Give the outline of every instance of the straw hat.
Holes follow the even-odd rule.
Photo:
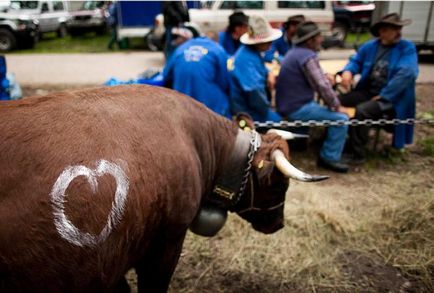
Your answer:
[[[292,42],[294,44],[298,44],[308,40],[309,39],[321,33],[320,29],[318,27],[315,23],[311,21],[308,21],[303,23],[297,28],[296,35],[293,37]]]
[[[407,19],[401,20],[399,15],[396,13],[391,13],[384,16],[376,23],[370,28],[371,33],[376,37],[380,36],[379,35],[379,28],[386,25],[390,25],[400,27],[408,25],[412,23],[411,19]]]
[[[248,32],[242,35],[240,39],[240,42],[247,45],[251,45],[270,42],[274,41],[282,36],[282,32],[277,29],[273,29],[266,19],[260,16],[254,15],[249,17],[249,23]]]

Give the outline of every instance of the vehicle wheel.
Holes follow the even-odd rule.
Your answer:
[[[107,26],[100,26],[102,27],[98,27],[95,31],[96,34],[99,35],[103,35],[107,33]]]
[[[25,49],[30,49],[34,48],[36,42],[37,42],[36,38],[28,38],[24,39],[21,43],[21,46],[19,46]]]
[[[5,29],[0,29],[0,51],[4,52],[9,51],[15,48],[16,46],[16,39],[14,35],[9,30]]]
[[[338,22],[334,24],[332,31],[334,38],[342,42],[342,44],[345,40],[348,34],[349,30],[348,26],[342,23]]]
[[[75,29],[69,29],[68,32],[71,36],[71,37],[75,37],[79,36],[83,34],[81,30]]]
[[[63,23],[62,23],[57,31],[57,36],[61,38],[65,37],[67,34],[68,33],[66,25]]]

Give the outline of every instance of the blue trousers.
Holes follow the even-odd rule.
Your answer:
[[[344,147],[348,130],[348,125],[343,126],[332,126],[328,127],[327,136],[320,151],[320,157],[330,161],[339,161]],[[349,120],[348,116],[342,113],[332,111],[325,107],[320,105],[314,101],[306,104],[296,111],[288,115],[288,119],[293,120],[300,120],[304,121],[313,120]]]

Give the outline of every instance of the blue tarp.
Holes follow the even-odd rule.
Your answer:
[[[144,84],[158,86],[162,86],[164,85],[164,81],[163,76],[161,72],[156,72],[153,76],[145,78],[144,77],[140,77],[136,79],[132,79],[124,81],[118,79],[114,77],[110,78],[109,80],[104,83],[104,85],[109,86],[113,86],[127,84]]]

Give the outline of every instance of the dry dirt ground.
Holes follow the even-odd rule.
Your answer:
[[[182,254],[173,278],[169,292],[434,292],[434,154],[429,155],[422,143],[428,138],[434,139],[434,126],[416,125],[415,144],[408,147],[403,154],[387,149],[391,138],[387,133],[381,132],[381,142],[376,152],[371,151],[369,159],[363,166],[354,169],[348,174],[335,174],[316,168],[315,163],[319,143],[313,139],[305,151],[292,151],[293,164],[311,173],[329,174],[331,179],[318,183],[307,183],[291,182],[285,206],[285,228],[272,235],[262,235],[252,230],[249,225],[234,215],[230,215],[224,228],[214,238],[204,238],[188,233]],[[418,117],[434,118],[434,84],[417,85],[417,101]],[[42,94],[64,88],[24,87],[25,96]],[[131,270],[127,275],[135,291],[135,274]]]

